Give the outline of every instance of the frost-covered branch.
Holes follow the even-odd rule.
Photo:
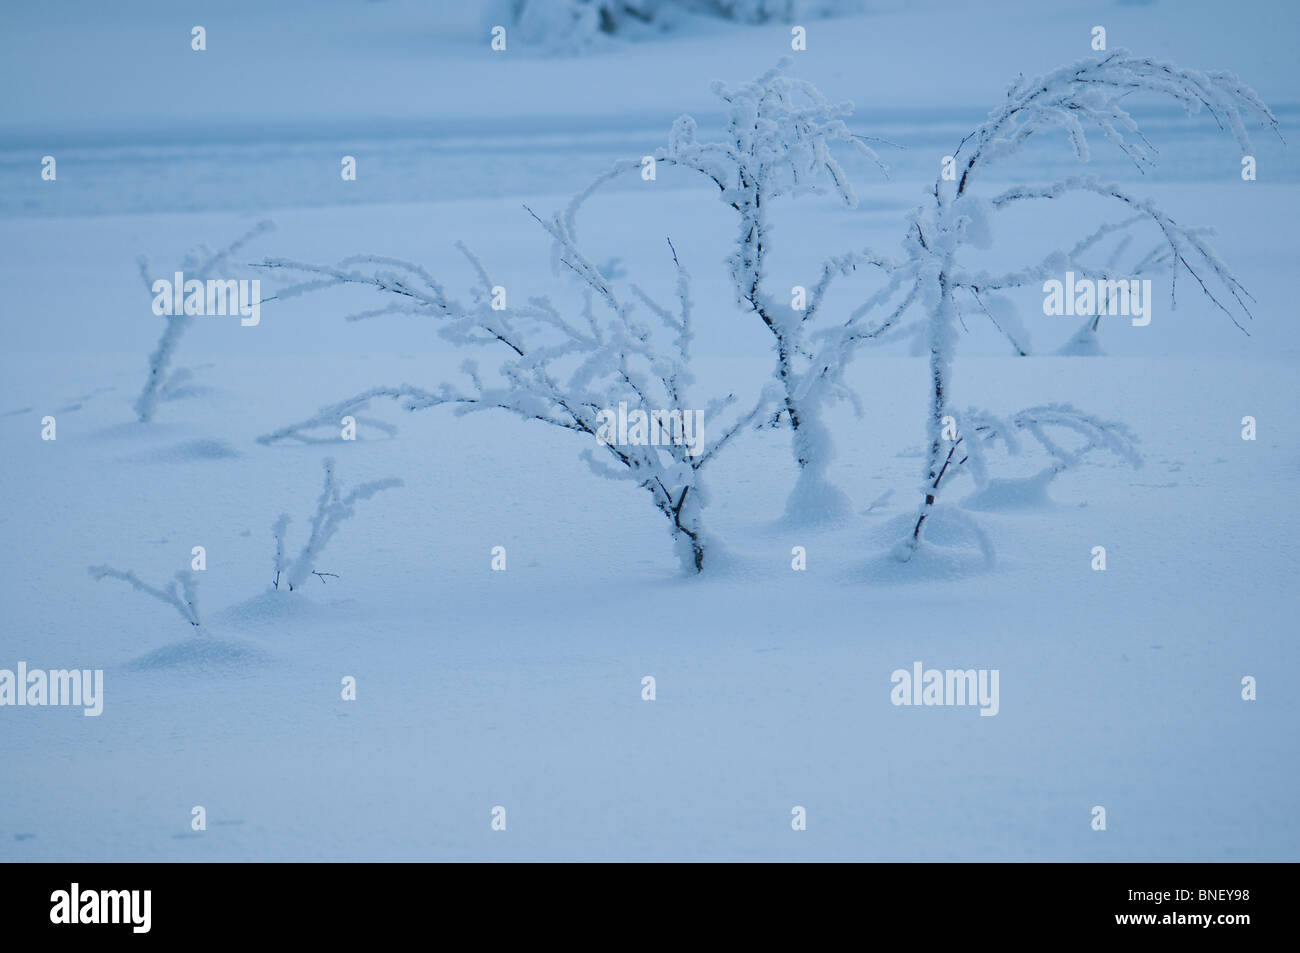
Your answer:
[[[1137,90],[1165,96],[1182,105],[1190,117],[1204,109],[1212,115],[1220,129],[1230,132],[1246,155],[1254,151],[1245,124],[1252,119],[1263,123],[1281,138],[1279,122],[1260,97],[1230,71],[1202,72],[1131,54],[1128,50],[1120,49],[1055,70],[1027,82],[1023,76],[1007,88],[1005,103],[990,113],[988,120],[963,140],[953,157],[964,162],[956,193],[962,196],[978,174],[993,163],[1016,153],[1032,135],[1055,127],[1065,130],[1077,159],[1087,161],[1091,155],[1085,127],[1092,126],[1110,143],[1130,158],[1141,172],[1153,164],[1156,151],[1122,103]]]
[[[389,314],[405,314],[443,319],[438,332],[457,343],[477,343],[484,340],[496,340],[522,356],[522,349],[512,340],[514,331],[505,310],[494,310],[489,306],[490,286],[487,297],[477,291],[474,300],[467,305],[446,295],[441,285],[418,264],[385,256],[357,255],[345,259],[331,267],[278,258],[265,259],[258,267],[305,276],[306,280],[280,288],[276,297],[281,300],[309,293],[350,285],[366,287],[391,297],[379,308],[350,314],[347,319],[353,322]],[[457,245],[473,264],[478,262],[463,245]]]
[[[382,420],[357,416],[379,398],[396,401],[406,411],[419,410],[445,403],[459,402],[466,399],[449,391],[437,394],[406,384],[393,387],[387,386],[375,387],[324,408],[305,420],[279,428],[256,438],[259,443],[269,445],[290,439],[309,444],[332,442],[337,439],[337,429],[343,417],[352,416],[362,423],[391,435],[397,430]],[[335,431],[328,436],[321,436],[322,429]]]
[[[136,590],[151,596],[172,607],[188,622],[193,626],[200,627],[197,599],[197,576],[192,572],[178,571],[173,580],[169,581],[165,589],[151,586],[144,582],[132,571],[119,571],[106,565],[90,566],[88,572],[97,582],[107,577],[128,583]]]
[[[1017,433],[1028,433],[1053,460],[1033,481],[1046,481],[1065,471],[1076,468],[1097,451],[1106,451],[1134,469],[1140,468],[1143,462],[1137,438],[1124,423],[1097,418],[1064,402],[1025,408],[1006,420],[976,409],[967,410],[959,417],[963,433],[956,442],[963,444],[968,466],[978,488],[989,484],[986,450],[997,443],[1001,443],[1009,456],[1017,456],[1022,452]],[[1082,441],[1071,447],[1051,435],[1055,429],[1076,435]]]
[[[177,348],[184,334],[194,322],[194,315],[179,312],[165,316],[166,325],[149,360],[149,370],[144,387],[133,407],[139,421],[145,424],[153,419],[158,403],[190,374],[184,369],[171,372]],[[255,238],[274,229],[274,223],[263,221],[230,244],[215,252],[205,246],[200,246],[190,251],[180,264],[178,270],[188,278],[203,281],[227,275],[231,257]],[[153,294],[154,279],[150,274],[150,261],[142,255],[138,260],[140,275],[147,289]]]
[[[1226,315],[1242,331],[1248,333],[1229,305],[1205,279],[1210,277],[1229,294],[1246,319],[1253,317],[1246,299],[1253,299],[1228,267],[1203,238],[1209,232],[1207,228],[1181,226],[1149,199],[1138,198],[1117,185],[1102,183],[1089,177],[1076,177],[1036,188],[1016,187],[992,199],[994,209],[1000,209],[1017,202],[1035,199],[1054,199],[1070,192],[1084,192],[1118,200],[1158,227],[1166,244],[1169,259],[1181,265],[1191,275],[1208,299]],[[1177,270],[1174,270],[1171,286],[1171,303],[1176,305]],[[1028,281],[1037,281],[1050,273],[1041,267]],[[1063,259],[1065,266],[1083,270],[1067,259]]]

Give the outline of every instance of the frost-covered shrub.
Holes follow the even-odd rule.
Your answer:
[[[510,12],[515,35],[527,44],[560,54],[580,54],[604,47],[612,37],[632,38],[669,29],[678,6],[667,0],[516,0]]]
[[[677,266],[676,307],[665,307],[636,284],[623,290],[580,252],[559,215],[548,221],[538,219],[557,246],[563,267],[579,281],[581,305],[569,314],[549,296],[530,297],[525,305],[495,308],[499,289],[480,261],[461,245],[479,278],[468,303],[451,298],[431,275],[415,264],[365,256],[328,267],[271,259],[264,266],[307,275],[309,281],[280,291],[279,298],[349,284],[367,286],[394,298],[388,306],[363,314],[404,313],[434,318],[440,335],[459,346],[491,348],[505,357],[496,376],[485,380],[472,360],[463,365],[468,387],[445,383],[433,390],[405,385],[376,387],[327,408],[311,418],[259,438],[264,443],[306,438],[318,429],[335,427],[340,417],[366,409],[376,399],[389,399],[412,411],[445,405],[462,414],[498,409],[590,441],[581,454],[597,475],[629,481],[648,493],[656,509],[667,519],[683,569],[700,573],[717,547],[703,525],[702,512],[708,497],[700,472],[737,433],[759,416],[772,397],[765,392],[748,412],[740,413],[720,430],[711,424],[735,398],[711,401],[697,411],[690,400],[690,345],[693,337],[690,280],[670,242],[667,249]],[[643,440],[611,439],[608,416],[617,408],[649,424]],[[692,412],[709,421],[713,439],[687,439],[684,423],[676,434],[655,431],[666,420],[684,421]]]
[[[1005,319],[1014,316],[995,296],[1006,289],[1038,285],[1069,270],[1096,281],[1117,277],[1091,266],[1079,257],[1104,235],[1146,223],[1157,234],[1161,246],[1134,265],[1140,271],[1166,258],[1174,269],[1170,295],[1176,306],[1177,274],[1184,269],[1211,302],[1238,326],[1251,316],[1245,290],[1205,240],[1204,230],[1180,225],[1154,203],[1117,185],[1077,176],[1041,185],[1020,185],[992,195],[979,195],[974,187],[989,167],[1015,154],[1030,137],[1064,130],[1080,162],[1090,157],[1086,128],[1091,125],[1141,169],[1153,163],[1153,150],[1124,106],[1125,99],[1138,90],[1170,97],[1192,113],[1205,109],[1236,138],[1245,155],[1253,152],[1244,122],[1251,117],[1277,132],[1278,122],[1259,97],[1234,74],[1223,71],[1202,73],[1117,50],[1054,71],[1030,81],[1020,78],[1008,88],[1005,100],[956,150],[951,181],[941,174],[932,188],[933,203],[912,212],[905,247],[909,261],[895,272],[909,275],[924,310],[924,331],[930,363],[927,466],[918,515],[898,555],[906,560],[922,542],[925,522],[952,467],[952,445],[942,436],[951,396],[952,364],[962,312],[986,316],[1007,336],[1018,354],[1027,351]],[[970,270],[961,263],[964,247],[990,248],[997,213],[1009,207],[1058,199],[1071,193],[1093,196],[1119,205],[1124,218],[1104,225],[1068,250],[1054,250],[1038,261],[1001,274]]]
[[[715,188],[718,199],[736,215],[736,240],[726,263],[738,308],[756,318],[773,338],[774,375],[781,386],[782,404],[770,422],[790,426],[799,479],[787,505],[787,515],[802,521],[835,520],[852,511],[848,499],[826,479],[833,451],[829,429],[822,422],[822,407],[830,400],[852,396],[839,376],[854,346],[880,332],[866,328],[866,318],[887,304],[902,285],[902,279],[888,283],[884,292],[821,332],[816,331],[828,288],[834,279],[862,267],[878,269],[888,278],[896,263],[869,250],[838,254],[828,259],[799,309],[785,289],[771,289],[771,209],[774,199],[813,192],[830,192],[849,208],[856,206],[856,194],[833,150],[837,145],[853,149],[882,167],[876,154],[843,120],[853,112],[852,102],[830,103],[811,83],[786,75],[791,62],[788,57],[758,79],[734,88],[716,82],[713,90],[726,106],[728,121],[721,140],[698,140],[696,120],[686,114],[674,122],[667,147],[654,152],[655,163],[694,171]],[[641,171],[643,159],[622,160],[572,200],[564,216],[566,233],[576,235],[579,210],[607,181]]]
[[[192,376],[192,371],[183,368],[172,371],[176,350],[184,334],[196,319],[192,314],[176,313],[164,317],[166,325],[154,350],[149,357],[149,368],[144,387],[133,408],[140,423],[151,422],[160,402],[175,394]],[[232,256],[256,237],[273,229],[273,222],[263,221],[226,247],[214,252],[203,244],[190,251],[176,269],[188,278],[205,282],[209,279],[227,277]],[[142,256],[138,261],[140,275],[147,289],[153,294],[153,282],[159,276],[151,274],[151,262]]]
[[[286,514],[281,514],[272,526],[275,542],[273,587],[278,591],[283,580],[289,592],[301,586],[309,575],[316,575],[324,584],[324,576],[337,575],[316,570],[316,563],[325,548],[336,533],[341,523],[355,514],[355,504],[384,490],[403,486],[403,481],[396,478],[387,478],[360,484],[344,495],[334,480],[334,459],[326,458],[323,462],[324,484],[311,519],[309,534],[296,557],[290,559],[285,549],[285,537],[291,518]]]
[[[515,35],[527,44],[560,54],[579,54],[606,47],[613,38],[638,39],[685,28],[692,17],[750,24],[761,24],[774,21],[787,22],[860,12],[865,6],[864,0],[512,0],[506,13]],[[492,11],[492,17],[500,16],[501,10]]]
[[[865,0],[693,0],[686,0],[687,6],[724,18],[746,23],[759,24],[772,21],[791,22],[800,19],[808,19],[849,14],[861,12],[866,6]]]
[[[1102,452],[1135,469],[1142,467],[1138,438],[1121,422],[1104,420],[1083,412],[1069,404],[1055,403],[1027,408],[1006,419],[975,409],[967,410],[955,419],[960,430],[946,453],[943,468],[964,469],[971,474],[977,489],[963,504],[969,508],[996,508],[1021,506],[1045,502],[1047,487],[1058,475],[1081,466],[1090,457]],[[1000,444],[1008,456],[1019,456],[1023,451],[1019,437],[1023,434],[1030,437],[1049,458],[1049,462],[1040,470],[1027,477],[1016,479],[990,477],[988,455],[991,448]]]

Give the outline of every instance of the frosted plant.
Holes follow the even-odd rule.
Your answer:
[[[1143,269],[1166,256],[1174,270],[1170,300],[1176,304],[1177,274],[1185,269],[1209,300],[1238,326],[1249,317],[1248,294],[1204,239],[1204,230],[1180,225],[1152,202],[1115,185],[1077,176],[1042,185],[1017,186],[987,198],[977,195],[973,187],[991,165],[1014,154],[1031,137],[1056,129],[1065,130],[1078,160],[1087,161],[1090,151],[1084,127],[1093,126],[1141,170],[1153,163],[1153,149],[1123,107],[1123,99],[1138,90],[1168,96],[1193,113],[1205,109],[1234,136],[1245,154],[1253,152],[1244,122],[1251,116],[1277,132],[1277,120],[1255,93],[1229,72],[1200,73],[1117,50],[1055,71],[1029,82],[1019,79],[1008,88],[1004,103],[964,140],[955,153],[955,181],[939,177],[932,191],[933,203],[912,213],[906,245],[926,313],[925,331],[930,363],[927,470],[919,510],[911,534],[898,549],[899,558],[908,559],[923,540],[923,528],[950,468],[949,447],[941,436],[950,398],[952,362],[963,304],[986,316],[1009,338],[1017,353],[1026,353],[1023,344],[989,304],[989,297],[1002,290],[1040,284],[1069,270],[1094,281],[1113,277],[1085,264],[1078,256],[1106,234],[1147,222],[1160,234],[1162,250],[1137,263]],[[1031,202],[1055,200],[1073,192],[1094,196],[1122,205],[1124,219],[1107,224],[1067,251],[1059,250],[1019,270],[997,275],[965,269],[959,258],[963,246],[986,248],[992,244],[992,221],[998,211]]]
[[[1086,318],[1074,335],[1055,352],[1061,356],[1095,356],[1101,353],[1098,334],[1101,317],[1114,311],[1111,298],[1118,293],[1108,285],[1100,293],[1095,314]],[[1161,243],[1150,250],[1140,259],[1123,270],[1129,280],[1168,270],[1173,262],[1167,244]],[[1137,215],[1104,225],[1095,232],[1075,245],[1070,254],[1071,260],[1078,261],[1082,253],[1114,232],[1122,232],[1141,222],[1145,216]],[[1120,262],[1132,242],[1133,233],[1126,233],[1114,246],[1101,272],[1105,274],[1118,274],[1121,267]]]
[[[376,399],[394,400],[409,411],[447,405],[462,414],[497,409],[587,438],[591,443],[581,454],[595,474],[629,481],[648,493],[656,509],[667,519],[682,567],[689,573],[701,572],[715,544],[702,523],[707,495],[700,472],[739,431],[756,420],[773,396],[766,391],[749,411],[738,415],[711,440],[704,440],[698,424],[691,433],[691,421],[716,420],[735,397],[711,401],[702,409],[692,411],[688,399],[692,312],[689,275],[668,242],[676,269],[676,307],[664,307],[636,284],[628,287],[628,298],[580,252],[559,215],[548,221],[537,219],[553,240],[563,266],[577,277],[581,304],[576,317],[568,317],[546,296],[530,298],[526,305],[494,310],[495,284],[479,259],[461,245],[479,280],[467,304],[450,298],[434,278],[418,265],[373,257],[351,258],[331,268],[271,259],[264,266],[307,274],[312,280],[280,291],[279,298],[346,284],[359,284],[393,296],[393,302],[353,318],[396,312],[435,317],[439,334],[458,345],[492,347],[506,357],[496,377],[485,381],[474,362],[464,362],[465,387],[445,383],[433,391],[408,385],[376,387],[326,408],[311,418],[259,438],[264,443],[307,438],[312,431],[336,426],[341,416],[366,409]],[[627,437],[611,432],[611,415],[626,411]],[[649,323],[640,322],[638,306],[649,316]]]
[[[285,549],[285,538],[290,519],[287,514],[281,514],[272,527],[276,545],[274,557],[274,589],[279,590],[282,578],[290,592],[301,586],[310,575],[316,575],[324,584],[324,577],[337,574],[318,571],[314,568],[322,552],[338,530],[339,525],[355,513],[355,504],[384,490],[403,486],[403,481],[394,477],[360,484],[344,495],[336,483],[334,476],[334,459],[327,458],[323,461],[324,483],[311,520],[309,535],[296,557],[290,560]]]
[[[527,43],[557,54],[581,54],[605,47],[615,38],[640,39],[672,31],[684,23],[689,14],[747,24],[759,24],[774,21],[787,22],[860,12],[866,0],[511,0],[506,14],[521,38]],[[491,19],[500,17],[500,8],[491,13]]]
[[[133,408],[140,422],[147,423],[153,419],[158,403],[177,390],[192,374],[186,369],[171,371],[179,341],[195,320],[195,316],[181,313],[164,316],[166,325],[153,352],[149,358],[149,369],[144,387]],[[203,244],[190,251],[177,268],[189,279],[205,280],[227,276],[226,269],[233,255],[256,237],[273,229],[274,225],[269,221],[263,221],[228,246],[215,252]],[[151,275],[151,262],[143,256],[138,259],[139,271],[146,288],[153,294],[153,282],[157,275]]]
[[[790,22],[800,18],[811,18],[860,12],[865,6],[865,0],[699,0],[693,5],[707,10],[715,15],[745,23],[759,24],[773,21]]]
[[[1085,413],[1068,404],[1055,403],[1023,409],[1007,420],[972,408],[959,416],[961,431],[951,443],[940,468],[940,479],[951,479],[950,474],[962,469],[969,471],[977,487],[977,494],[966,505],[1036,502],[1045,499],[1047,486],[1061,473],[1077,468],[1091,456],[1104,451],[1135,470],[1143,465],[1137,438],[1124,423],[1104,420]],[[1018,433],[1030,436],[1049,456],[1051,462],[1032,476],[1018,480],[990,480],[987,459],[988,449],[1000,442],[1009,456],[1018,456],[1022,451]]]
[[[517,33],[525,42],[554,54],[569,55],[586,53],[606,45],[613,36],[632,38],[670,28],[676,8],[673,3],[662,0],[513,0],[510,11],[510,19]]]
[[[89,567],[89,573],[97,582],[108,577],[128,583],[136,590],[151,596],[173,607],[187,622],[196,627],[200,626],[197,598],[198,579],[195,573],[186,571],[178,571],[173,580],[168,583],[165,589],[148,585],[131,571],[123,572],[104,565]]]
[[[800,518],[834,519],[851,511],[847,498],[827,482],[826,473],[832,454],[830,432],[822,422],[821,407],[830,398],[851,397],[838,375],[851,345],[872,334],[863,327],[864,318],[904,284],[904,275],[893,276],[899,264],[869,251],[842,253],[827,261],[802,310],[796,310],[788,294],[773,294],[768,287],[771,246],[770,207],[777,197],[829,190],[848,207],[856,206],[856,195],[832,148],[840,144],[854,149],[884,169],[876,153],[843,122],[852,111],[852,103],[831,103],[810,83],[785,75],[791,61],[788,57],[757,79],[734,89],[715,82],[714,91],[727,106],[728,120],[724,136],[716,141],[699,141],[695,119],[684,115],[674,122],[667,147],[654,152],[655,163],[696,171],[716,187],[718,197],[737,217],[736,242],[727,262],[737,305],[760,321],[773,338],[776,377],[782,387],[782,405],[770,422],[791,427],[793,452],[801,475],[787,505],[787,515]],[[891,278],[887,295],[858,310],[829,336],[813,341],[812,329],[831,281],[860,267],[875,267]],[[607,182],[642,168],[642,159],[621,161],[572,200],[564,216],[566,235],[577,235],[576,216],[589,198]]]

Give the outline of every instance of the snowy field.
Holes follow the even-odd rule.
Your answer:
[[[869,4],[861,15],[807,20],[807,50],[790,53],[790,24],[738,25],[698,17],[665,34],[571,57],[488,49],[490,20],[454,4],[332,1],[310,7],[253,3],[17,6],[0,15],[0,117],[0,441],[0,669],[103,669],[102,715],[72,707],[0,706],[0,860],[1297,860],[1300,696],[1282,682],[1300,663],[1292,602],[1300,536],[1300,453],[1293,430],[1300,329],[1293,318],[1300,209],[1298,10],[1290,4]],[[1145,175],[1098,134],[1081,166],[1060,129],[1043,135],[980,182],[988,196],[1085,172],[1150,199],[1177,224],[1213,226],[1212,245],[1251,296],[1245,334],[1181,271],[1171,311],[1168,270],[1154,272],[1150,325],[1104,316],[1093,356],[1061,356],[1085,318],[1044,315],[1039,284],[1008,293],[1000,316],[1029,356],[1022,356],[979,307],[963,307],[947,381],[953,415],[1069,404],[1135,435],[1142,466],[1101,451],[1037,487],[1051,456],[1025,433],[1018,456],[990,444],[984,493],[969,471],[953,477],[918,552],[897,558],[916,520],[929,449],[926,308],[917,304],[901,331],[854,351],[842,381],[857,398],[826,405],[830,482],[852,500],[846,514],[786,505],[799,477],[788,427],[745,427],[702,472],[711,549],[702,574],[684,570],[667,521],[636,482],[602,479],[580,456],[595,440],[501,411],[406,410],[381,400],[357,413],[357,440],[318,427],[307,442],[258,440],[372,386],[462,384],[466,356],[492,374],[504,349],[455,346],[426,315],[344,319],[385,302],[357,287],[274,298],[292,280],[264,259],[330,264],[359,253],[415,260],[464,301],[476,277],[455,241],[472,248],[518,308],[539,293],[576,308],[578,285],[524,205],[546,219],[613,163],[664,148],[675,116],[693,113],[701,140],[724,136],[727,116],[708,84],[742,85],[792,54],[792,74],[858,106],[849,123],[890,169],[846,156],[856,208],[825,195],[778,198],[771,211],[768,287],[816,286],[825,258],[865,246],[899,257],[945,156],[1002,101],[1007,83],[1089,57],[1089,29],[1100,22],[1116,47],[1201,70],[1232,69],[1267,102],[1289,144],[1252,124],[1258,179],[1242,181],[1239,145],[1208,116],[1139,97],[1130,109],[1160,154]],[[773,336],[736,302],[726,259],[736,251],[736,218],[709,182],[663,162],[653,182],[632,173],[595,194],[579,214],[581,244],[609,281],[675,304],[671,242],[694,280],[693,408],[730,393],[746,409],[773,380]],[[237,251],[229,277],[262,280],[260,323],[199,316],[176,348],[179,378],[144,424],[134,408],[164,325],[140,276],[169,278],[192,245],[226,246],[265,219],[276,225]],[[972,269],[1023,269],[1117,217],[1097,200],[1069,197],[1000,218],[990,250],[963,250]],[[328,456],[343,489],[393,476],[404,483],[357,503],[300,587],[275,590],[273,523],[286,512],[294,554],[307,534]],[[894,671],[927,668],[998,671],[997,708],[894,705]],[[173,607],[87,569],[104,564],[158,586],[191,567],[192,547],[204,546],[195,629]],[[840,323],[876,288],[862,270],[835,282],[819,318]],[[192,24],[206,25],[208,50],[190,50]],[[357,157],[357,181],[340,179],[340,156]],[[44,155],[57,158],[57,180],[41,180]],[[1128,257],[1160,240],[1149,226]]]

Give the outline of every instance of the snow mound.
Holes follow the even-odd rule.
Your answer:
[[[1103,354],[1097,333],[1093,328],[1091,322],[1085,322],[1083,326],[1062,346],[1056,352],[1057,356],[1074,357],[1088,357],[1099,356]]]
[[[224,625],[235,627],[262,625],[278,625],[292,621],[302,622],[317,619],[335,618],[329,607],[317,604],[298,591],[291,592],[269,589],[267,591],[223,610],[216,615],[217,621]]]
[[[185,669],[238,668],[267,661],[271,656],[260,648],[248,642],[200,636],[169,644],[131,661],[127,667],[136,671],[151,671]]]
[[[810,469],[805,469],[801,473],[787,501],[785,514],[778,525],[788,529],[841,527],[853,517],[853,505],[851,499],[841,490]]]
[[[925,522],[922,546],[909,553],[909,543],[916,518],[915,513],[908,512],[887,522],[879,531],[878,542],[889,548],[873,558],[867,565],[867,581],[877,584],[888,585],[911,582],[930,582],[941,579],[950,580],[985,572],[994,566],[995,556],[991,541],[974,520],[954,507],[940,504],[933,507]]]
[[[1047,488],[1055,475],[1050,469],[1031,477],[1015,479],[1004,478],[992,479],[984,486],[968,496],[960,503],[964,509],[986,511],[1035,509],[1055,506],[1054,501],[1048,496]]]
[[[227,442],[215,439],[196,439],[160,449],[153,453],[152,458],[159,462],[204,462],[213,460],[232,459],[240,457],[240,452]]]

